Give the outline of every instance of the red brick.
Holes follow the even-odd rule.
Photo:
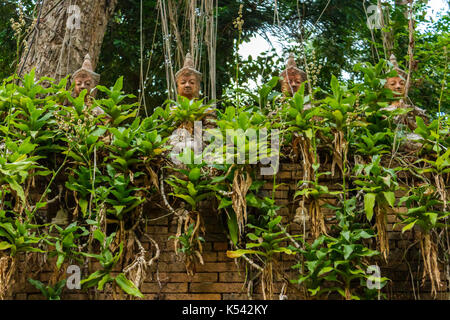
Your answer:
[[[283,199],[287,199],[288,197],[288,191],[278,190],[276,191],[275,192],[275,196],[278,200],[280,198]]]
[[[240,283],[215,283],[211,284],[205,283],[190,283],[189,290],[190,292],[197,293],[201,293],[199,292],[206,293],[238,293],[245,289],[245,287]]]
[[[223,272],[219,274],[219,282],[244,282],[245,280],[245,273],[244,271],[242,272]]]
[[[165,300],[221,300],[221,294],[165,294],[164,297]]]
[[[228,250],[228,243],[226,242],[214,242],[213,247],[215,251],[224,251]]]
[[[240,294],[232,293],[226,293],[224,294],[223,295],[223,300],[249,300],[249,298],[247,294],[245,293]]]
[[[182,293],[187,292],[187,283],[162,283],[162,287],[160,288],[158,284],[159,283],[144,283],[141,288],[141,292],[144,293],[160,293],[158,292],[167,293]]]
[[[165,226],[147,225],[146,232],[152,234],[168,234],[168,228],[169,227]]]
[[[296,170],[292,172],[292,177],[293,179],[302,180],[303,178],[304,172],[301,170]]]
[[[292,175],[290,171],[282,171],[277,174],[277,178],[282,179],[291,179]]]
[[[198,264],[196,268],[198,272],[220,272],[233,271],[237,271],[236,263],[232,262],[218,262],[216,263],[206,263],[203,265]]]
[[[226,251],[219,251],[221,252],[217,252],[217,260],[215,261],[220,262],[229,262],[230,260],[230,258],[226,255]]]
[[[195,273],[194,276],[190,276],[185,273],[160,273],[159,276],[160,280],[164,282],[217,282],[218,278],[218,274],[216,273]]]
[[[217,260],[218,253],[221,253],[219,252],[205,252],[203,253],[202,254],[203,260],[206,262],[216,262]]]

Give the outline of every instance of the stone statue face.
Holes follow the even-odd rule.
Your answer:
[[[405,93],[405,91],[406,85],[405,80],[399,77],[391,77],[393,78],[388,78],[386,83],[385,86],[387,88],[402,95],[402,97]]]
[[[177,82],[177,90],[179,95],[187,98],[190,100],[195,99],[193,98],[198,98],[199,95],[200,85],[199,81],[196,75],[192,74],[183,74],[178,77]]]
[[[283,78],[282,83],[282,91],[290,96],[292,96],[297,92],[300,87],[302,83],[302,79],[300,74],[298,73],[289,73],[288,72],[287,77]]]
[[[74,91],[75,96],[78,97],[82,90],[86,89],[87,91],[87,96],[91,94],[91,89],[95,88],[96,84],[92,77],[92,76],[85,72],[80,72],[74,79],[75,84]]]

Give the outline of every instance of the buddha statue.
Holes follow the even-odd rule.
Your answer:
[[[197,71],[194,67],[194,62],[190,53],[187,53],[185,58],[184,65],[175,75],[178,95],[186,97],[190,100],[199,98],[200,85],[201,79],[201,73]]]
[[[405,95],[406,89],[406,81],[407,75],[406,71],[400,69],[396,58],[393,53],[390,58],[390,61],[396,71],[398,75],[394,77],[390,77],[386,79],[385,88],[389,89],[398,94],[402,99],[398,100],[393,103],[386,109],[391,111],[402,106],[404,104],[403,99]]]
[[[186,55],[183,68],[178,71],[175,76],[177,87],[177,91],[179,96],[183,96],[190,100],[199,98],[199,94],[202,74],[194,68],[194,62],[190,53],[188,52]],[[202,119],[206,129],[215,128],[215,121],[216,117],[215,110],[211,108],[205,109],[205,114]]]
[[[404,136],[404,139],[400,147],[400,151],[415,152],[422,147],[421,141],[421,137],[413,132],[417,127],[415,116],[418,116],[422,118],[425,123],[429,123],[428,118],[424,110],[412,104],[407,104],[405,101],[407,72],[401,69],[394,54],[391,54],[390,61],[394,68],[397,72],[398,76],[386,78],[385,88],[387,88],[398,94],[402,98],[399,100],[394,102],[387,107],[380,109],[382,110],[393,111],[399,108],[411,109],[405,114],[401,114],[394,117],[394,122],[398,125],[402,125],[409,128],[411,132],[403,132]]]
[[[92,104],[92,100],[95,96],[97,91],[96,87],[100,80],[100,75],[94,72],[93,69],[91,59],[89,53],[85,57],[82,67],[79,70],[75,71],[72,77],[72,81],[75,85],[72,96],[78,97],[82,91],[86,89],[87,93],[85,97],[85,103],[90,106]],[[96,116],[105,113],[100,107],[95,107],[93,111]]]
[[[294,58],[292,52],[289,56],[287,63],[286,68],[280,75],[281,89],[283,93],[287,96],[293,96],[299,89],[302,83],[306,81],[307,77],[305,72],[297,68],[297,65]]]

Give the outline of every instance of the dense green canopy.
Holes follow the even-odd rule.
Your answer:
[[[247,61],[239,61],[240,73],[239,80],[242,85],[248,85],[248,81],[262,75],[265,82],[279,73],[290,50],[294,52],[301,67],[305,68],[302,61],[305,57],[310,63],[323,65],[315,85],[326,89],[333,73],[341,79],[358,80],[353,68],[356,63],[366,61],[377,63],[380,58],[387,58],[383,49],[381,30],[367,28],[368,7],[378,2],[374,0],[366,1],[343,0],[339,1],[317,0],[287,0],[283,1],[263,0],[220,0],[218,6],[217,65],[217,87],[219,101],[226,87],[231,88],[236,74],[237,59],[236,55],[237,41],[245,42],[257,33],[263,36],[271,34],[283,41],[285,53],[282,57],[271,51]],[[165,77],[162,28],[156,0],[143,0],[142,25],[143,43],[141,48],[140,40],[140,0],[120,0],[117,5],[115,15],[111,21],[104,39],[102,51],[97,69],[102,75],[102,83],[110,85],[122,74],[125,78],[125,89],[129,92],[137,92],[139,88],[141,49],[144,58],[144,73],[149,70],[146,86],[146,103],[150,110],[161,104],[167,97],[167,88]],[[420,107],[431,110],[437,110],[442,80],[446,71],[447,58],[444,54],[444,48],[449,42],[448,24],[449,17],[448,12],[433,23],[426,24],[427,1],[416,1],[414,12],[416,23],[414,59],[418,62],[412,77],[411,99]],[[17,2],[7,0],[0,3],[0,76],[4,78],[14,73],[18,56],[23,52],[23,40],[30,30],[26,30],[33,19],[35,0],[24,0]],[[393,52],[397,55],[401,68],[408,69],[408,19],[404,16],[408,8],[399,1],[384,1],[386,31],[393,33]],[[19,21],[21,3],[23,8],[25,25],[16,36],[9,20]],[[242,16],[244,22],[241,35],[233,25],[241,4],[243,5]],[[445,95],[442,101],[443,108],[449,102]],[[208,55],[202,54],[204,60]]]

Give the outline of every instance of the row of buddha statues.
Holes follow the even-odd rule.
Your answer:
[[[175,75],[176,85],[178,95],[186,97],[190,100],[199,98],[201,84],[202,74],[195,69],[194,63],[191,55],[187,52],[183,66]],[[73,74],[71,82],[75,84],[73,92],[73,97],[78,97],[82,90],[87,89],[87,94],[85,98],[87,104],[95,96],[96,88],[100,80],[100,75],[94,72],[91,61],[90,56],[86,54],[82,67]],[[413,108],[413,115],[418,115],[426,119],[424,111],[418,107],[407,105],[404,101],[407,73],[400,68],[394,55],[389,58],[392,66],[397,72],[397,76],[386,78],[385,87],[396,93],[401,99],[395,101],[383,110],[393,111],[398,108],[405,107]],[[307,79],[306,73],[297,67],[294,56],[290,53],[285,70],[281,72],[280,77],[281,89],[285,96],[293,96]],[[405,121],[406,117],[402,118],[405,125],[407,125],[411,130],[415,130],[415,121],[410,120],[415,117],[409,116],[409,121]],[[94,110],[95,115],[103,114],[102,108],[96,107]],[[304,109],[311,108],[311,104],[307,104]],[[397,116],[397,123],[402,121]],[[206,117],[210,120],[210,116]]]

